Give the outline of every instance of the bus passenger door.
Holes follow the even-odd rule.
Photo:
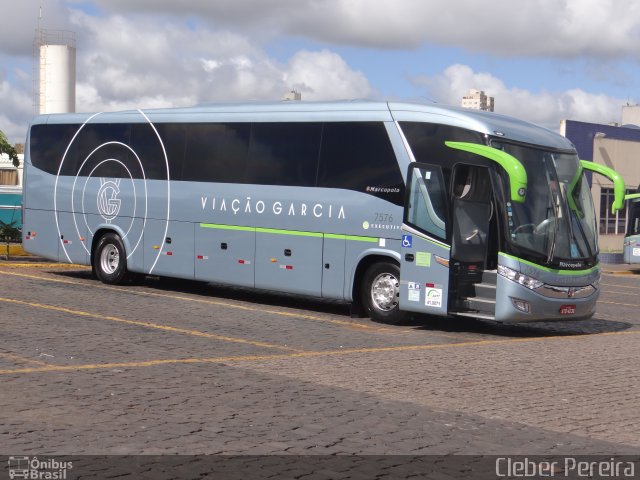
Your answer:
[[[446,188],[440,167],[426,164],[414,163],[409,166],[407,185],[408,194],[405,206],[402,230],[400,285],[400,305],[402,310],[438,315],[447,315],[448,304],[450,247],[445,243],[447,226]]]

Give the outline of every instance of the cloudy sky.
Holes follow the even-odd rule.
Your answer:
[[[604,123],[620,121],[621,105],[640,103],[640,2],[625,0],[493,0],[483,4],[470,0],[0,0],[3,22],[0,32],[0,127],[13,142],[23,141],[33,109],[33,38],[42,6],[41,28],[72,30],[77,34],[77,111],[94,111],[191,105],[201,103],[252,100],[278,100],[291,88],[301,92],[304,100],[323,100],[365,98],[458,104],[470,88],[482,89],[495,98],[496,112],[517,116],[557,130],[562,118]]]

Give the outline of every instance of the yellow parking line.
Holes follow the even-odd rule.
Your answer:
[[[617,289],[628,289],[639,290],[640,288],[639,286],[622,285],[612,284],[601,282],[600,285],[603,286],[609,286],[614,287]]]
[[[140,321],[130,320],[112,316],[107,316],[55,306],[36,303],[0,297],[0,302],[2,302],[65,313],[77,316],[109,321],[166,331],[228,342],[246,344],[259,347],[272,348],[295,352],[300,350],[284,346],[232,337],[218,335],[199,331],[180,328]]]
[[[617,296],[618,295],[637,296],[638,294],[638,292],[628,291],[618,291],[614,292],[602,291],[600,296],[609,294]]]
[[[0,352],[0,357],[8,359],[14,361],[22,363],[27,363],[44,366],[51,366],[48,363],[36,360],[31,359],[17,355],[3,352]]]
[[[38,368],[30,368],[8,369],[0,370],[0,374],[4,375],[18,373],[30,373],[55,372],[108,369],[148,367],[162,365],[189,364],[220,363],[238,361],[244,361],[287,358],[290,356],[297,356],[298,354],[284,355],[257,355],[235,356],[207,358],[164,359],[134,362],[121,362],[98,364],[66,365],[51,365]]]
[[[83,286],[133,294],[138,295],[174,299],[190,302],[200,303],[250,311],[279,316],[290,317],[319,322],[351,327],[352,328],[377,332],[392,332],[397,333],[403,331],[394,328],[384,327],[348,321],[321,318],[317,316],[293,312],[289,312],[259,308],[226,302],[207,299],[193,298],[180,295],[142,291],[112,286],[96,283],[87,283],[64,279],[59,279],[8,271],[0,270],[0,273],[15,276],[52,282]],[[450,337],[442,333],[443,337]]]
[[[606,301],[598,300],[597,304],[605,304],[621,306],[632,307],[639,307],[640,305],[640,304],[633,304],[614,302],[610,302]]]
[[[435,350],[521,343],[536,343],[550,341],[582,341],[589,337],[633,335],[640,334],[640,331],[627,331],[623,332],[612,332],[575,336],[558,336],[494,340],[488,340],[443,344],[420,345],[364,348],[323,351],[307,351],[285,354],[232,356],[205,358],[167,359],[133,362],[121,362],[115,363],[51,366],[36,368],[5,369],[0,371],[0,375],[7,375],[23,373],[32,373],[55,372],[148,367],[164,365],[189,364],[201,364],[247,362],[318,357],[324,356],[328,357],[346,355],[379,353]]]

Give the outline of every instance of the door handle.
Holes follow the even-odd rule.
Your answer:
[[[406,254],[405,255],[405,260],[408,262],[413,262],[415,257],[414,258],[414,254],[408,253]]]
[[[469,241],[476,237],[479,233],[479,230],[477,229],[475,229],[471,235],[465,238],[465,241]]]

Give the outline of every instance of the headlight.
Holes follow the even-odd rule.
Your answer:
[[[498,274],[508,279],[518,283],[532,290],[534,290],[542,286],[543,282],[540,281],[516,271],[505,266],[499,265],[497,269]]]

